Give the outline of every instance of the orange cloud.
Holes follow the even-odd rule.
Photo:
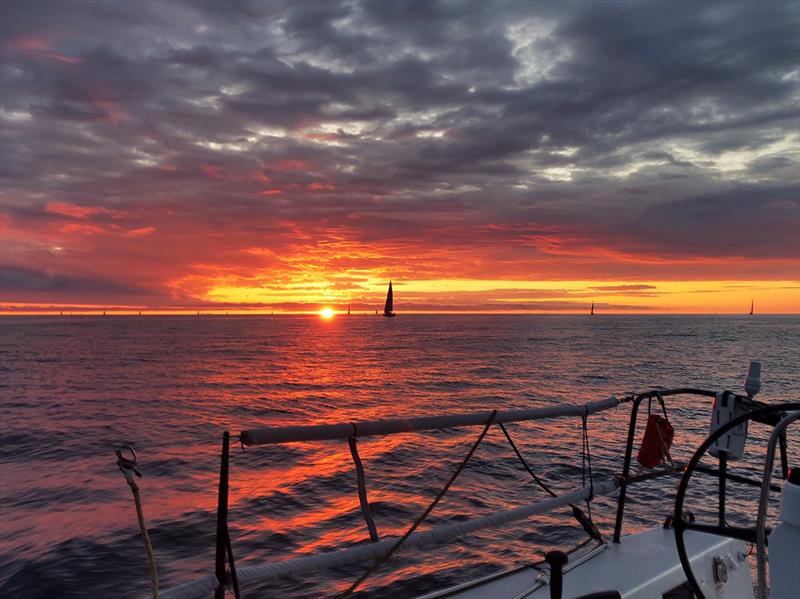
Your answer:
[[[205,175],[210,178],[214,178],[216,179],[221,178],[221,174],[220,167],[212,165],[207,164],[202,166],[202,170]]]
[[[127,237],[140,237],[148,235],[154,232],[155,228],[151,226],[143,227],[126,231],[124,234]]]
[[[14,39],[8,45],[9,48],[31,53],[69,64],[80,64],[84,62],[82,58],[67,55],[53,50],[51,42],[44,38],[32,36]]]
[[[96,215],[107,215],[113,218],[121,218],[125,216],[124,212],[101,207],[85,206],[64,202],[57,201],[55,202],[49,202],[46,206],[45,210],[49,213],[73,218],[84,219]]]
[[[105,113],[105,121],[112,125],[116,125],[122,117],[129,116],[128,112],[116,101],[103,98],[92,98],[91,103]]]
[[[310,170],[310,165],[307,161],[303,160],[297,160],[285,159],[287,160],[282,160],[277,163],[276,168],[283,171],[302,170]]]
[[[60,226],[58,229],[61,233],[70,234],[94,235],[97,234],[104,233],[105,231],[102,227],[95,225],[83,223],[68,223]]]
[[[8,45],[10,48],[28,51],[38,51],[50,49],[50,43],[42,37],[31,37],[18,38],[11,41]]]
[[[50,213],[77,218],[85,218],[91,215],[99,213],[100,208],[82,206],[61,202],[49,202],[46,207],[46,211]]]
[[[335,185],[328,183],[314,182],[308,185],[308,189],[314,191],[318,191],[322,190],[331,191],[336,189]]]
[[[335,141],[339,140],[341,136],[339,134],[331,133],[312,133],[303,134],[303,138],[318,141]]]
[[[42,52],[42,55],[47,57],[64,63],[73,64],[80,64],[84,62],[84,60],[80,58],[67,55],[61,53],[53,52]]]

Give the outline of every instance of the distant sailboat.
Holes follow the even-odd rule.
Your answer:
[[[594,311],[595,304],[596,303],[592,302],[590,311],[590,315],[594,315],[595,312]]]
[[[750,310],[749,315],[753,315],[754,313],[754,303],[752,299],[751,300],[751,306]]]
[[[384,309],[383,316],[386,317],[393,317],[396,315],[393,311],[393,296],[392,283],[390,279],[388,290],[387,297]]]
[[[351,315],[351,307],[352,306],[348,305],[348,309],[347,314],[348,316]]]

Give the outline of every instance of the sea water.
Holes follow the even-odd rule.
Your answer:
[[[149,573],[130,490],[116,466],[114,449],[127,444],[137,451],[144,510],[164,587],[213,572],[217,487],[221,433],[269,425],[333,422],[587,402],[659,386],[741,390],[750,359],[763,362],[761,400],[772,402],[800,399],[800,319],[795,316],[568,316],[400,315],[392,320],[373,316],[206,316],[0,317],[0,597],[136,597],[149,592]],[[230,529],[237,566],[275,561],[363,542],[368,536],[359,508],[354,467],[345,440],[242,449],[235,445],[231,458]],[[540,559],[543,549],[572,547],[585,537],[564,509],[425,550],[402,550],[361,587],[368,596],[411,596]],[[480,427],[361,439],[358,446],[366,471],[369,499],[380,535],[401,534],[432,501],[480,432]],[[546,497],[518,463],[499,430],[492,429],[459,479],[422,528],[521,505]],[[580,418],[508,426],[531,466],[559,492],[581,486],[583,477]],[[593,475],[604,476],[620,471],[630,408],[626,405],[588,418]],[[244,596],[317,597],[340,593],[368,567],[360,564],[249,588]],[[630,491],[625,533],[659,524],[671,510],[675,479],[667,477]],[[709,399],[677,398],[667,402],[676,431],[673,460],[687,459],[708,430]],[[715,481],[699,480],[686,506],[713,524]],[[600,499],[593,507],[593,517],[606,537],[613,531],[614,500]],[[747,519],[755,491],[731,490],[730,519]],[[746,460],[731,466],[757,478],[760,464]],[[751,426],[751,447],[762,446],[768,431]],[[789,456],[798,462],[796,443]]]

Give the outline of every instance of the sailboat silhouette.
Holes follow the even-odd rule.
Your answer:
[[[390,279],[386,301],[383,314],[384,317],[393,317],[396,315],[393,311],[393,296],[392,283]]]
[[[752,299],[751,300],[751,306],[750,310],[749,315],[753,315],[754,313],[754,303]]]
[[[590,311],[590,315],[594,315],[595,312],[594,311],[595,304],[596,303],[592,302]]]
[[[347,314],[348,316],[351,315],[351,307],[352,306],[348,305],[348,309]]]

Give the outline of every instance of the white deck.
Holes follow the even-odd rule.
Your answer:
[[[618,591],[623,599],[645,599],[657,598],[683,584],[685,579],[675,548],[674,531],[657,528],[639,534],[623,537],[621,544],[610,544],[599,548],[583,562],[576,555],[569,558],[576,563],[565,567],[563,598],[568,599],[602,591]],[[753,597],[753,589],[749,564],[745,555],[749,547],[741,541],[691,531],[686,533],[687,551],[694,567],[694,574],[707,598],[740,599]],[[445,597],[463,599],[549,599],[550,591],[546,565],[540,569],[531,566],[523,567],[428,595],[420,599],[431,599]],[[715,557],[722,558],[727,566],[728,578],[726,583],[719,585],[714,583],[713,562]]]

